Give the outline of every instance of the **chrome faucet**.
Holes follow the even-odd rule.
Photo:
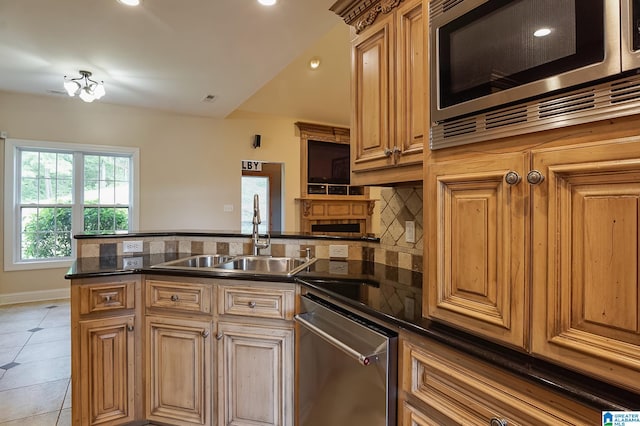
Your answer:
[[[259,250],[268,248],[270,245],[270,238],[269,234],[266,234],[266,240],[261,240],[259,234],[258,229],[258,225],[261,224],[259,204],[259,198],[258,194],[254,194],[253,207],[253,218],[252,222],[253,224],[252,231],[253,251],[253,255],[255,256],[259,255]]]

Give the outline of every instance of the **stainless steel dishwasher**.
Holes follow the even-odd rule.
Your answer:
[[[397,333],[330,302],[315,294],[307,294],[302,297],[301,308],[302,314],[296,316],[297,334],[298,377],[297,382],[298,426],[396,426]]]

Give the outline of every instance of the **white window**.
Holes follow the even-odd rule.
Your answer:
[[[242,193],[241,200],[241,232],[245,234],[251,234],[253,227],[253,216],[254,212],[253,207],[254,194],[259,196],[259,205],[261,224],[257,227],[260,234],[265,234],[270,232],[270,213],[268,208],[270,204],[269,197],[269,178],[262,176],[242,176],[241,183],[241,189]]]
[[[76,254],[73,234],[84,232],[107,233],[137,229],[138,223],[137,206],[138,182],[137,176],[139,149],[132,148],[94,146],[8,139],[5,144],[5,270],[48,268],[68,266]]]

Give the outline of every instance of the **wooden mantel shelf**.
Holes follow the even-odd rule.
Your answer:
[[[371,220],[376,200],[365,198],[343,198],[300,198],[296,200],[301,201],[301,230],[308,233],[330,235],[359,235],[371,233]],[[326,225],[341,225],[334,228],[339,228],[343,225],[350,225],[356,228],[351,231],[339,230],[331,230],[331,226]]]

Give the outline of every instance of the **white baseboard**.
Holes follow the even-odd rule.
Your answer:
[[[70,296],[70,288],[62,288],[64,289],[44,290],[40,291],[22,292],[16,293],[0,294],[0,305],[6,305],[41,301],[61,299],[68,299]]]

